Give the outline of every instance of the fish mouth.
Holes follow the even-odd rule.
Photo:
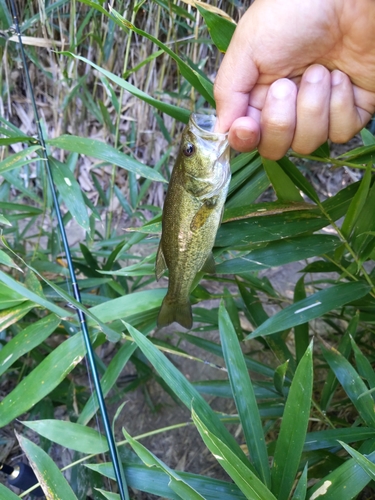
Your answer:
[[[214,132],[214,130],[216,119],[216,115],[208,115],[202,114],[192,113],[190,117],[190,121],[196,135],[200,137],[205,139],[209,139],[219,141],[223,140],[224,142],[228,137],[228,133],[218,133]]]

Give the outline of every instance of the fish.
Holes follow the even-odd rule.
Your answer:
[[[189,298],[192,285],[198,272],[215,273],[215,263],[212,250],[217,232],[220,225],[231,176],[230,165],[230,149],[228,141],[228,134],[215,133],[214,128],[216,119],[214,115],[193,114],[183,132],[177,158],[171,176],[163,208],[162,223],[162,235],[156,256],[155,271],[157,281],[168,268],[169,274],[168,291],[162,303],[157,320],[158,327],[163,327],[175,322],[188,329],[193,326],[192,310]]]

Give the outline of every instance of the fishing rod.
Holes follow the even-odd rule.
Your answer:
[[[38,141],[42,148],[42,154],[45,161],[47,176],[52,195],[53,205],[56,215],[61,238],[69,271],[74,299],[79,303],[82,303],[79,287],[77,283],[75,271],[64,225],[58,201],[55,187],[52,175],[52,171],[46,147],[46,144],[38,110],[31,82],[17,14],[14,0],[10,0],[11,8],[14,21],[15,31],[18,37],[21,55],[25,73],[27,86],[29,90],[37,129]],[[119,459],[115,442],[110,423],[107,410],[102,391],[98,372],[94,356],[94,351],[91,343],[85,315],[79,308],[76,309],[84,340],[89,364],[99,405],[114,471],[119,490],[121,500],[130,500],[123,469]]]

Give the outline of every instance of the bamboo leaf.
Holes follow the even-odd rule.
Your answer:
[[[363,282],[350,282],[339,284],[318,292],[299,302],[293,304],[285,308],[271,317],[258,327],[256,330],[246,337],[246,339],[267,335],[280,331],[285,330],[312,320],[330,311],[340,307],[351,301],[359,299],[367,294],[370,290],[370,286]]]
[[[375,427],[374,401],[365,384],[354,368],[345,357],[333,348],[327,349],[322,345],[323,355],[350,399],[356,408],[363,421],[370,427]]]
[[[60,137],[47,141],[51,146],[55,146],[62,149],[97,158],[102,160],[109,164],[114,164],[131,172],[145,178],[160,182],[166,182],[166,180],[156,171],[133,158],[98,140],[75,136],[65,135],[60,136]]]
[[[53,390],[82,359],[86,352],[83,338],[81,333],[78,333],[61,344],[55,349],[26,377],[8,394],[6,395],[0,403],[0,427],[4,426],[31,408]]]
[[[0,162],[0,174],[4,173],[35,161],[40,158],[27,159],[26,157],[31,155],[42,148],[39,144],[36,146],[32,146],[10,156]]]
[[[197,4],[197,8],[201,14],[204,19],[207,26],[210,34],[213,41],[216,46],[220,51],[225,53],[228,47],[236,27],[236,25],[223,17],[205,8],[206,6]]]
[[[0,350],[0,376],[18,359],[25,354],[29,352],[41,343],[58,327],[60,320],[58,317],[52,314],[30,325],[21,331]]]
[[[45,494],[48,500],[77,500],[77,498],[63,475],[48,454],[31,441],[21,435],[17,434],[18,439],[21,447],[24,451]]]
[[[375,438],[375,429],[366,427],[353,427],[349,428],[339,428],[307,433],[304,446],[304,452],[312,451],[326,448],[327,449],[337,447],[337,441],[343,441],[348,443],[353,442],[357,442],[369,440]]]
[[[262,158],[262,162],[268,177],[276,193],[277,197],[280,202],[302,202],[304,201],[299,191],[294,184],[290,178],[279,165],[278,162]]]
[[[214,456],[244,494],[248,500],[276,500],[276,498],[251,470],[245,466],[243,462],[233,452],[227,445],[211,432],[198,416],[193,407],[192,410],[192,418],[204,442]]]
[[[89,218],[81,189],[73,174],[67,165],[51,157],[50,158],[54,182],[67,208],[76,222],[86,231],[90,231]]]
[[[306,498],[307,486],[307,477],[308,465],[306,464],[302,473],[299,479],[295,490],[293,495],[292,500],[305,500]]]
[[[11,491],[11,490],[0,483],[0,496],[2,500],[19,500],[20,497]]]
[[[375,478],[375,464],[368,459],[367,457],[360,453],[356,450],[343,442],[339,441],[341,445],[353,458],[368,475],[373,481]]]
[[[358,325],[359,319],[359,313],[357,312],[351,319],[347,328],[339,343],[338,350],[345,358],[349,358],[351,351],[351,345],[350,340],[351,336],[355,337]],[[333,371],[331,369],[327,376],[322,390],[320,406],[323,411],[327,411],[329,405],[336,389],[339,383]]]
[[[370,389],[375,389],[375,373],[373,368],[369,360],[361,351],[357,345],[352,337],[350,337],[350,341],[352,346],[356,362],[357,368],[359,373],[362,378],[366,379]]]
[[[101,74],[105,76],[120,87],[125,89],[133,95],[137,97],[151,105],[155,108],[184,123],[188,123],[190,112],[184,108],[175,106],[158,100],[150,96],[137,88],[128,82],[99,66],[87,59],[69,52],[62,53],[82,61],[96,69]],[[83,3],[92,4],[96,7],[99,5],[84,1]]]
[[[91,428],[75,423],[67,421],[62,421],[50,419],[44,419],[46,420],[22,421],[22,424],[38,433],[40,435],[64,447],[86,454],[98,454],[108,452],[108,445],[105,437],[95,430]]]
[[[290,495],[297,472],[305,440],[310,413],[313,379],[312,352],[312,345],[311,343],[297,367],[289,392],[284,411],[283,417],[274,455],[274,460],[271,472],[272,480],[272,491],[279,500],[287,500]]]
[[[243,429],[251,460],[252,460],[260,478],[265,485],[270,486],[270,474],[268,456],[264,433],[253,386],[250,378],[247,369],[235,330],[228,314],[222,302],[219,309],[219,328],[223,351],[233,395]]]
[[[303,356],[308,346],[309,342],[309,327],[308,322],[300,325],[295,326],[294,331],[295,342],[296,348],[296,358],[298,363]],[[294,295],[294,302],[296,303],[302,300],[306,299],[306,293],[305,289],[304,276],[302,276],[297,282],[295,286]]]
[[[159,469],[154,468],[150,468],[142,464],[124,463],[124,470],[128,486],[157,496],[160,498],[168,498],[174,500],[181,500],[181,497],[172,491],[168,485],[169,481],[167,475]],[[243,500],[246,498],[234,483],[225,481],[219,480],[213,478],[190,473],[178,471],[178,475],[195,489],[207,500],[218,500],[219,498],[225,500]],[[111,463],[103,463],[101,464],[88,464],[85,466],[109,478],[114,479],[113,467]]]
[[[197,412],[200,417],[221,440],[227,444],[235,455],[245,464],[251,465],[236,441],[223,424],[216,414],[198,392],[162,353],[143,335],[137,330],[129,324],[124,322],[130,333],[138,346],[166,383],[183,403],[186,406],[191,409],[193,400]]]
[[[296,187],[300,189],[304,193],[313,201],[316,203],[319,203],[319,198],[314,188],[306,179],[298,169],[295,164],[290,161],[287,157],[283,157],[282,159],[278,161],[278,164],[289,178],[292,180]]]
[[[140,443],[135,440],[123,429],[124,436],[137,454],[145,464],[147,467],[155,467],[163,471],[169,478],[169,487],[182,498],[188,498],[192,500],[196,500],[205,499],[197,491],[182,479],[179,475],[160,460]]]
[[[349,207],[343,223],[341,229],[343,236],[348,240],[353,230],[355,224],[366,202],[367,196],[370,188],[371,178],[372,162],[369,162],[367,166],[366,170],[361,182],[358,190],[353,198]]]
[[[337,237],[326,235],[309,235],[296,238],[269,242],[265,246],[253,250],[249,253],[239,258],[228,260],[216,266],[216,272],[219,274],[241,274],[245,273],[282,265],[289,263],[324,254],[332,251],[341,245],[340,241]]]
[[[324,498],[324,500],[351,500],[356,497],[371,480],[367,473],[362,468],[354,459],[350,459],[322,479],[311,488],[308,490],[307,497],[310,500],[316,500],[320,498]],[[367,458],[372,461],[375,461],[375,452],[372,452]]]

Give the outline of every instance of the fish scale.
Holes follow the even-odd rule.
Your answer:
[[[162,234],[156,258],[156,278],[160,278],[167,268],[169,272],[169,286],[158,316],[158,326],[166,326],[175,321],[187,328],[192,328],[192,313],[189,297],[194,278],[199,271],[215,273],[215,264],[212,253],[212,249],[221,219],[230,180],[229,149],[227,134],[218,134],[214,132],[215,116],[209,115],[192,114],[186,127],[183,132],[179,152],[172,173],[163,209],[162,226]]]

